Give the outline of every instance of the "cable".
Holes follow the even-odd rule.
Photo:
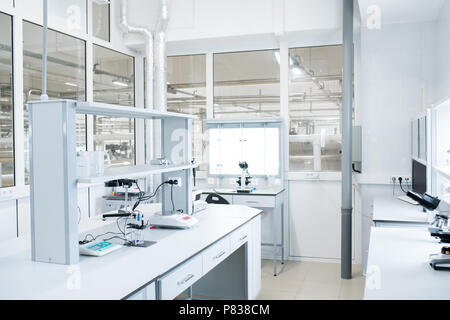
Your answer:
[[[175,212],[175,207],[173,199],[173,188],[174,184],[171,184],[171,198],[172,208],[173,210],[171,211]]]
[[[405,193],[407,193],[407,191],[405,191],[403,187],[402,182],[403,179],[400,177],[398,179],[401,190]]]
[[[169,181],[165,181],[160,184],[151,195],[145,195],[145,192],[144,195],[139,195],[138,199],[134,205],[132,209],[134,211],[139,205],[142,201],[147,201],[156,196],[157,193],[160,188],[165,184],[169,184]]]

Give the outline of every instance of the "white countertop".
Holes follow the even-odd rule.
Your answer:
[[[0,299],[121,299],[161,275],[168,271],[260,214],[261,210],[237,205],[217,205],[209,204],[207,209],[196,214],[199,224],[188,230],[149,229],[145,233],[145,240],[158,241],[155,245],[145,248],[134,248],[126,247],[101,257],[80,256],[80,261],[78,265],[71,266],[51,264],[31,261],[30,242],[30,237],[18,238],[0,243]],[[114,228],[115,221],[102,222],[97,220],[92,222],[97,234],[102,230]],[[85,225],[81,228],[85,232],[89,229]],[[147,210],[143,207],[144,215]]]
[[[370,300],[375,299],[418,299],[422,300],[429,299],[450,299],[450,271],[436,271],[428,264],[428,255],[434,253],[439,253],[442,246],[437,239],[432,238],[426,229],[408,228],[372,228],[371,232],[365,291],[364,299]]]
[[[372,220],[375,222],[379,221],[392,222],[415,223],[420,223],[427,224],[434,215],[434,212],[423,212],[422,206],[418,205],[416,206],[405,202],[400,200],[393,196],[391,197],[380,197],[374,198],[373,203],[373,216]]]

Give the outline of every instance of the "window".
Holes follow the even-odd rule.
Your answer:
[[[14,154],[13,147],[14,143],[13,124],[13,100],[12,67],[12,18],[8,15],[0,13],[0,30],[2,30],[0,34],[0,120],[0,187],[8,187],[13,186],[15,182],[14,171]]]
[[[206,119],[206,55],[190,55],[186,56],[182,56],[168,57],[167,66],[168,98],[168,103],[167,107],[168,111],[197,115],[198,119],[193,120],[192,129],[193,156],[199,164],[201,170],[206,170],[206,165],[204,160],[203,125],[203,120]]]
[[[274,123],[228,123],[226,124],[208,124],[209,146],[208,150],[209,162],[208,175],[238,175],[242,172],[239,166],[239,162],[247,161],[250,175],[255,176],[278,176],[280,173],[280,124]]]
[[[214,118],[236,118],[277,117],[280,115],[279,56],[279,50],[266,50],[262,51],[256,51],[214,54]]]
[[[94,0],[92,3],[92,21],[93,35],[98,38],[106,41],[110,41],[110,7],[109,0]]]
[[[130,56],[108,49],[95,45],[93,47],[94,69],[94,101],[125,106],[135,106],[134,87],[134,58]],[[102,116],[94,116],[94,149],[108,152],[113,166],[131,165],[135,164],[135,148],[134,144],[135,138],[135,123],[134,119]]]
[[[342,79],[342,51],[341,46],[324,46],[322,47],[298,48],[289,50],[290,73],[289,78],[289,104],[290,126],[289,148],[290,166],[290,171],[341,171],[341,123]]]
[[[48,30],[48,40],[47,93],[50,99],[69,99],[81,101],[86,101],[85,82],[85,42],[81,40],[52,30]],[[25,154],[25,175],[26,181],[28,181],[29,171],[29,136],[28,113],[26,107],[27,102],[40,99],[42,84],[42,27],[32,23],[24,21],[23,26],[23,61],[24,83],[24,132]],[[84,115],[77,115],[77,151],[86,150],[86,132],[85,128],[86,124]]]
[[[57,26],[65,26],[69,31],[86,33],[87,27],[86,19],[87,13],[87,0],[48,0],[48,6],[49,24]]]

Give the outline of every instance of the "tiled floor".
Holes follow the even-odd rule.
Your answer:
[[[363,298],[365,277],[362,276],[360,266],[353,266],[353,278],[350,280],[342,280],[340,277],[340,264],[330,263],[304,262],[286,261],[280,274],[274,278],[273,273],[273,264],[271,260],[262,260],[262,288],[258,299],[271,300],[314,300],[318,299],[335,300],[342,299],[357,300]]]

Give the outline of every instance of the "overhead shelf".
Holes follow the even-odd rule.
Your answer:
[[[85,114],[100,115],[116,117],[138,118],[147,119],[173,119],[177,118],[192,119],[196,119],[196,116],[192,115],[148,109],[124,106],[93,102],[77,102],[76,112],[80,114]]]
[[[94,176],[88,177],[78,178],[78,183],[88,183],[90,184],[125,178],[133,178],[142,177],[154,174],[158,174],[171,172],[195,168],[199,165],[197,164],[185,164],[179,165],[170,165],[166,166],[158,165],[146,165],[126,166],[122,167],[110,168],[105,169],[104,175],[100,176]]]

